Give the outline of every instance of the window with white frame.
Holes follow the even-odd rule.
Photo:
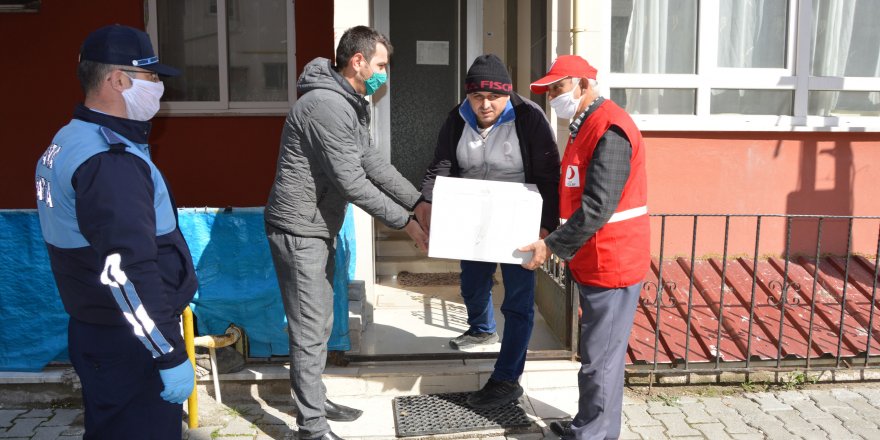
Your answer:
[[[284,114],[295,99],[295,92],[292,88],[295,62],[294,55],[293,2],[285,0],[148,0],[148,29],[162,63],[179,68],[183,73],[178,77],[163,79],[165,86],[162,109],[165,114],[218,114],[235,113]]]
[[[626,109],[643,129],[692,130],[696,127],[709,130],[880,129],[880,0],[605,0],[610,16],[607,35],[609,72],[603,79],[612,99]]]

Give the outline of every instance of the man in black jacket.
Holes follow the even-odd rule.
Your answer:
[[[422,197],[429,202],[433,199],[433,187],[437,176],[536,184],[543,200],[539,237],[544,237],[558,226],[558,191],[560,158],[553,134],[543,110],[534,103],[512,91],[512,82],[504,64],[497,56],[490,54],[477,57],[468,71],[465,82],[467,98],[450,112],[439,134],[434,158],[422,182]],[[493,408],[517,400],[524,391],[517,381],[523,372],[527,347],[533,326],[535,273],[515,264],[501,264],[505,293],[501,309],[505,317],[504,334],[493,374],[481,390],[469,396],[468,403],[475,408]],[[464,351],[488,347],[498,341],[491,292],[496,263],[461,260],[461,293],[468,311],[469,330],[450,341],[450,346]],[[416,207],[415,213],[423,227],[429,232],[431,204],[423,203]]]

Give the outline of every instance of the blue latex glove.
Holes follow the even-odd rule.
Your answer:
[[[161,379],[164,385],[164,389],[160,396],[165,400],[171,403],[178,404],[185,402],[190,395],[194,387],[194,371],[190,361],[187,358],[184,362],[175,367],[159,371]]]

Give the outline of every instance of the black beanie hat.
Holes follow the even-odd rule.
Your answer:
[[[508,95],[512,94],[512,81],[506,67],[499,57],[493,54],[485,54],[477,57],[469,69],[465,79],[465,92],[469,93],[483,91]]]

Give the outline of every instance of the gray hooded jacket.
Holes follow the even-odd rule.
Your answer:
[[[372,142],[369,130],[370,119],[369,104],[343,77],[332,68],[330,60],[317,57],[305,67],[297,82],[297,90],[301,96],[288,114],[282,134],[275,178],[264,213],[266,223],[291,234],[308,237],[333,238],[341,228],[347,202],[353,203],[392,228],[401,229],[406,225],[410,211],[419,200],[420,194],[395,168],[382,158]]]

